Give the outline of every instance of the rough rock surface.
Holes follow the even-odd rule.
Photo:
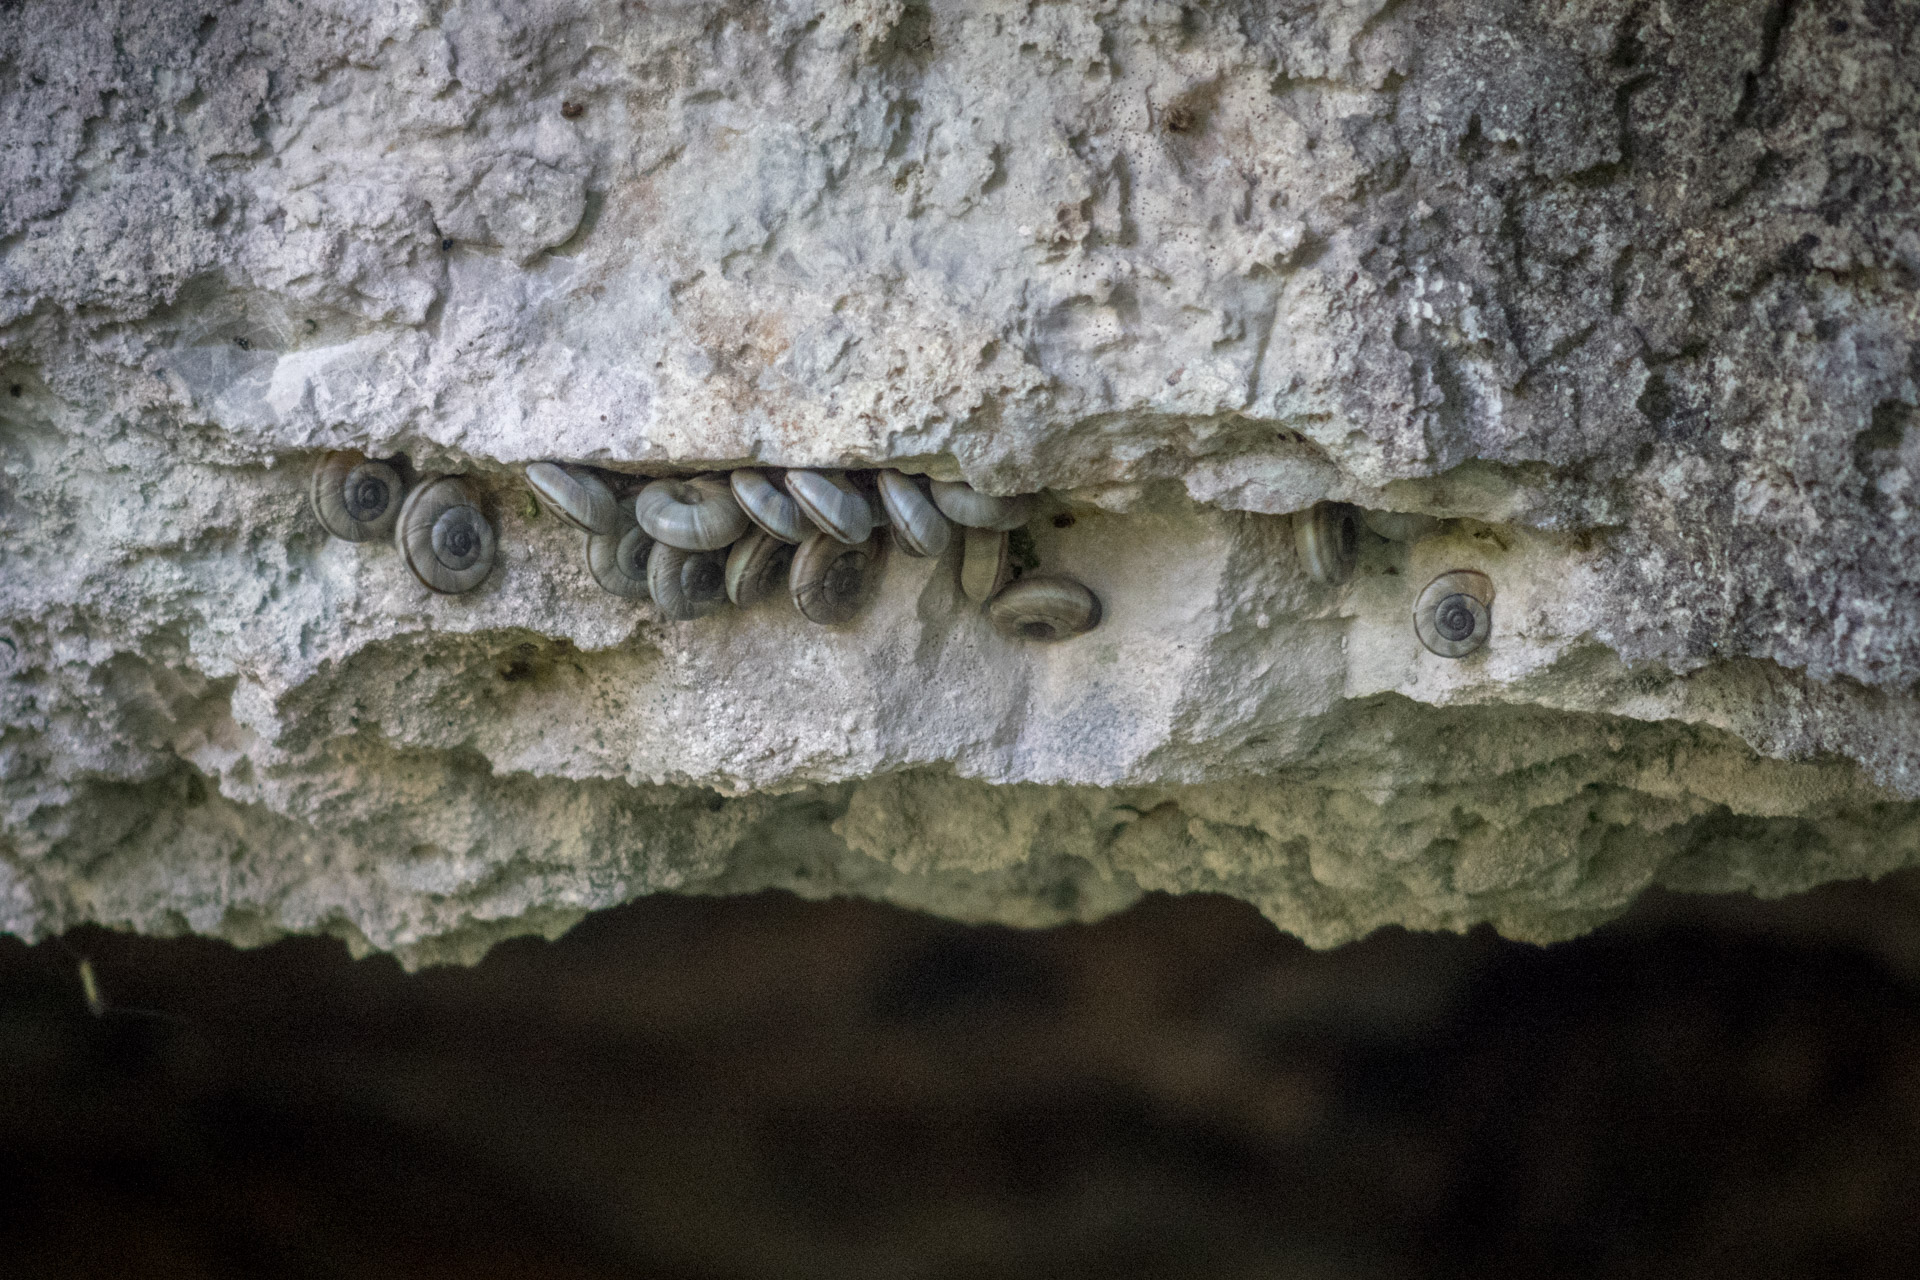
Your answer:
[[[588,909],[659,889],[860,892],[966,917],[1032,922],[1098,916],[1153,888],[1237,893],[1316,945],[1393,923],[1561,938],[1609,917],[1647,884],[1778,893],[1920,861],[1920,9],[1901,0],[1153,3],[257,0],[0,5],[0,929],[35,937],[87,920],[240,939],[319,929],[420,962],[469,957],[509,932],[561,929]],[[1031,558],[1084,579],[1106,602],[1099,631],[1055,647],[1005,642],[958,595],[952,565],[891,556],[879,598],[853,626],[823,629],[778,606],[678,625],[594,588],[575,535],[529,505],[517,467],[546,457],[648,475],[737,465],[898,466],[1003,493],[1045,491]],[[472,595],[432,596],[387,545],[326,538],[303,496],[317,457],[345,447],[474,477],[500,529],[500,566]],[[1414,544],[1367,538],[1354,582],[1327,588],[1302,573],[1288,515],[1327,498],[1445,521]],[[1419,587],[1451,568],[1481,569],[1499,588],[1489,647],[1459,662],[1426,653],[1409,623]]]

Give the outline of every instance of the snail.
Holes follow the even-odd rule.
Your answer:
[[[1351,578],[1357,560],[1360,518],[1357,509],[1346,503],[1321,502],[1304,512],[1296,512],[1293,518],[1297,552],[1302,563],[1312,577],[1327,585],[1340,585]]]
[[[994,596],[987,606],[988,619],[997,631],[1008,638],[1053,642],[1086,633],[1099,625],[1104,611],[1097,596],[1081,582],[1061,575],[1037,575],[1014,582]]]
[[[639,525],[658,542],[688,552],[715,551],[726,547],[746,533],[750,522],[725,481],[710,474],[687,479],[658,479],[645,486],[634,501],[634,514]]]
[[[1004,531],[1012,530],[1027,522],[1033,509],[1033,496],[998,497],[980,493],[964,482],[932,480],[930,484],[932,500],[939,510],[956,523],[966,527]]]
[[[849,622],[865,604],[878,580],[882,557],[879,539],[874,537],[849,545],[823,531],[810,537],[793,556],[789,581],[791,596],[798,610],[810,620],[827,626]]]
[[[618,502],[606,482],[587,468],[537,461],[525,468],[526,479],[545,507],[565,522],[589,534],[611,534],[621,529],[625,522]]]
[[[730,472],[729,483],[733,496],[754,525],[782,542],[798,545],[814,530],[782,483],[755,469],[743,468]]]
[[[882,470],[877,474],[876,482],[883,509],[902,550],[915,557],[937,557],[945,551],[951,541],[951,526],[914,479],[896,470]]]
[[[963,528],[963,551],[960,569],[960,584],[966,597],[978,603],[984,603],[995,595],[1006,582],[1010,573],[1009,540],[1007,532],[973,527]]]
[[[406,488],[398,470],[387,462],[370,460],[355,452],[331,452],[323,456],[313,474],[310,493],[314,513],[329,534],[350,542],[368,541],[386,536],[393,529]]]
[[[479,587],[492,570],[496,545],[495,532],[463,478],[451,476],[431,477],[407,495],[395,527],[396,543],[409,570],[429,589],[446,594],[459,594]]]
[[[717,550],[691,551],[658,541],[647,557],[647,586],[663,618],[675,621],[687,621],[710,615],[727,604],[725,557]]]
[[[789,580],[790,566],[795,554],[793,546],[761,528],[749,534],[733,546],[727,558],[725,569],[725,588],[727,596],[737,607],[748,608],[776,594]]]
[[[1384,539],[1395,542],[1412,543],[1420,540],[1438,529],[1440,520],[1424,514],[1401,512],[1367,511],[1363,517],[1367,527]]]
[[[1487,575],[1474,570],[1455,570],[1439,575],[1422,590],[1413,610],[1416,632],[1423,645],[1434,654],[1448,658],[1462,658],[1486,644],[1491,628],[1491,608],[1495,595],[1493,583]]]
[[[647,599],[650,595],[647,577],[650,554],[655,546],[655,540],[636,524],[629,521],[612,533],[590,533],[586,540],[586,558],[590,573],[598,585],[610,593],[624,598]]]
[[[857,544],[866,542],[876,525],[872,506],[842,473],[791,470],[786,473],[787,487],[800,511],[817,527],[842,543]]]

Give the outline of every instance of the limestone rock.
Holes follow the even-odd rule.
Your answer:
[[[1920,11],[1911,5],[1225,3],[325,3],[60,2],[0,9],[0,927],[33,938],[88,920],[252,941],[312,929],[433,962],[648,892],[786,888],[880,896],[963,917],[1036,923],[1101,915],[1148,889],[1237,893],[1317,945],[1393,923],[1562,938],[1604,920],[1648,884],[1775,893],[1920,862],[1920,149]],[[1021,561],[1080,578],[1104,605],[1097,631],[1053,646],[1003,640],[957,589],[953,563],[889,556],[877,598],[852,626],[815,627],[782,605],[676,624],[594,585],[574,532],[531,504],[517,469],[548,458],[633,478],[741,466],[899,469],[1040,498]],[[429,594],[386,543],[328,539],[305,504],[307,476],[335,448],[468,476],[499,532],[499,564],[477,592]],[[1487,573],[1499,590],[1487,647],[1455,662],[1421,648],[1409,612],[1425,583],[1455,568]],[[1324,500],[1353,503],[1413,543],[1362,533],[1354,579],[1326,586],[1302,571],[1290,516]]]

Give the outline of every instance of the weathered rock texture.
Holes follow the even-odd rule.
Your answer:
[[[1506,3],[751,3],[65,0],[0,7],[0,689],[0,929],[35,937],[87,920],[252,939],[311,929],[434,961],[655,889],[861,892],[968,917],[1034,922],[1094,916],[1156,888],[1238,893],[1317,945],[1391,922],[1558,938],[1594,925],[1648,884],[1780,892],[1920,861],[1920,24],[1920,5],[1893,0]],[[735,464],[897,466],[1008,492],[1047,490],[1033,554],[1091,584],[1107,604],[1098,632],[1052,648],[1004,642],[958,594],[951,565],[892,556],[879,600],[850,628],[818,628],[781,606],[676,625],[593,587],[575,535],[529,510],[516,467],[545,457],[653,474]],[[306,475],[334,447],[471,474],[495,508],[502,564],[472,596],[430,596],[385,545],[328,540],[304,504]],[[1368,541],[1353,584],[1324,588],[1300,571],[1287,515],[1325,497],[1447,519],[1423,542]],[[1420,649],[1408,613],[1420,586],[1450,568],[1482,569],[1499,587],[1489,648],[1457,663]]]

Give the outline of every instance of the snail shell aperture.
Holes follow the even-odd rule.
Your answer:
[[[813,529],[781,482],[758,469],[742,468],[731,472],[729,478],[731,492],[745,513],[758,528],[783,542],[797,545],[812,533]]]
[[[764,530],[757,530],[736,542],[728,555],[725,570],[726,595],[737,607],[748,608],[778,593],[789,581],[789,570],[795,552],[792,546]]]
[[[590,573],[598,585],[610,593],[624,598],[645,599],[650,597],[647,575],[650,555],[655,545],[654,539],[635,524],[629,522],[615,532],[589,534],[586,541],[586,557]]]
[[[964,482],[932,480],[930,484],[933,503],[950,519],[964,527],[1008,531],[1025,524],[1032,514],[1033,495],[1001,497],[982,494]]]
[[[965,595],[977,603],[984,603],[995,595],[1006,582],[1010,574],[1009,538],[1008,532],[967,526],[963,531],[963,551],[960,569],[960,584]]]
[[[1088,632],[1100,623],[1103,611],[1098,597],[1084,584],[1062,575],[1036,575],[1013,582],[993,598],[987,606],[988,619],[998,632],[1009,638],[1048,642],[1066,639]]]
[[[590,534],[612,534],[625,523],[616,498],[607,484],[591,471],[583,467],[567,466],[550,462],[536,462],[525,467],[527,480],[544,505],[562,520]]]
[[[884,470],[877,473],[876,482],[883,507],[901,549],[910,555],[920,557],[937,557],[945,551],[951,541],[951,526],[914,479],[896,470]]]
[[[814,525],[842,543],[851,544],[865,543],[872,533],[876,522],[871,505],[842,474],[802,470],[789,470],[786,474],[787,486],[799,508]]]
[[[385,462],[369,460],[359,453],[333,452],[326,454],[317,465],[311,481],[311,503],[316,516],[330,535],[349,541],[358,542],[382,538],[392,531],[402,504],[405,486],[396,468]]]
[[[1340,585],[1351,578],[1357,561],[1360,519],[1359,510],[1346,503],[1321,502],[1304,512],[1296,512],[1293,518],[1297,550],[1302,563],[1312,577],[1326,585]]]
[[[792,598],[799,611],[811,621],[825,625],[838,625],[851,620],[866,602],[877,583],[881,561],[879,539],[871,537],[857,544],[846,544],[823,531],[806,540],[793,557],[789,582]]]
[[[441,476],[428,479],[408,495],[399,514],[395,530],[396,543],[409,570],[429,589],[446,594],[459,594],[479,587],[492,570],[496,546],[496,534],[466,483],[459,477]]]
[[[712,551],[726,547],[745,533],[750,523],[725,481],[715,476],[700,476],[689,479],[660,479],[647,484],[634,501],[634,514],[639,525],[658,542],[687,552]]]
[[[648,556],[647,574],[649,591],[662,616],[672,621],[689,621],[712,614],[727,604],[725,557],[717,550],[690,551],[659,541]]]
[[[1448,658],[1462,658],[1481,648],[1490,635],[1494,585],[1487,575],[1473,570],[1455,570],[1439,575],[1423,589],[1414,607],[1415,631],[1424,646],[1437,655]]]

